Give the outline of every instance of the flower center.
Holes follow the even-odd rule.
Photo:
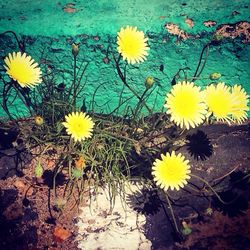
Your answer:
[[[193,116],[196,112],[195,112],[197,109],[197,101],[195,96],[189,92],[183,91],[176,96],[175,100],[175,104],[176,112],[181,116],[185,118],[189,118]]]

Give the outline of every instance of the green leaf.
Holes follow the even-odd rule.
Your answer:
[[[43,167],[41,165],[40,161],[38,161],[35,167],[35,176],[39,178],[42,177],[43,173]]]
[[[75,178],[81,178],[82,176],[82,170],[81,170],[74,168],[72,170],[72,176]]]

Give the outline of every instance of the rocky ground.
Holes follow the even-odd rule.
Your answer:
[[[162,201],[165,205],[164,197],[157,198],[155,190],[149,190],[138,183],[134,182],[126,188],[125,196],[116,198],[115,203],[110,202],[107,188],[91,189],[87,190],[78,209],[73,198],[66,205],[55,199],[52,185],[53,153],[42,160],[46,168],[41,180],[34,178],[34,172],[35,160],[30,158],[29,152],[24,151],[20,143],[15,146],[6,144],[6,135],[0,133],[2,146],[0,152],[0,249],[10,250],[35,249],[48,249],[52,250],[61,249],[126,249],[130,250],[142,249],[250,249],[249,202],[249,166],[250,132],[249,122],[239,126],[231,126],[220,124],[210,125],[191,131],[183,142],[178,142],[178,150],[191,160],[192,172],[208,180],[226,201],[234,201],[228,205],[223,205],[214,197],[208,199],[199,193],[195,195],[190,195],[190,187],[198,186],[204,188],[199,180],[190,179],[192,183],[180,192],[171,192],[170,196],[173,202],[174,214],[180,218],[179,229],[183,230],[184,221],[192,232],[182,239],[178,238],[173,234],[172,221],[169,211],[162,210]],[[66,183],[64,176],[58,176],[57,183],[57,198],[63,193]]]

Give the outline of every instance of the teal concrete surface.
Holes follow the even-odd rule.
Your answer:
[[[202,25],[203,21],[211,20],[215,20],[218,24],[249,19],[249,0],[234,0],[230,1],[226,0],[125,0],[76,0],[72,1],[62,0],[8,0],[10,1],[0,0],[0,32],[10,29],[18,33],[28,35],[50,36],[63,35],[75,35],[84,33],[89,34],[116,34],[120,27],[126,25],[138,26],[142,30],[147,31],[162,32],[165,22],[172,22],[181,25],[181,28],[188,29],[188,26],[183,22],[186,16],[194,20],[195,25],[192,29],[193,34],[205,30],[211,30],[211,28],[207,28]],[[76,9],[74,13],[64,12],[67,5],[69,8]],[[236,15],[231,15],[235,11],[240,13]]]
[[[165,94],[171,87],[171,81],[178,70],[184,67],[189,67],[188,76],[191,78],[195,71],[202,48],[206,43],[212,39],[215,30],[221,25],[229,23],[234,24],[241,21],[249,21],[250,2],[245,0],[238,1],[216,0],[209,1],[179,0],[129,0],[71,1],[31,0],[9,1],[0,0],[0,33],[9,30],[15,31],[19,38],[25,40],[27,52],[39,62],[44,74],[52,69],[59,70],[55,79],[56,83],[70,83],[73,75],[73,61],[71,53],[71,44],[75,41],[80,42],[80,52],[78,58],[78,67],[81,62],[89,63],[81,84],[87,83],[84,89],[84,95],[88,109],[91,110],[93,95],[97,87],[100,86],[95,96],[95,111],[109,113],[119,104],[119,94],[123,88],[122,82],[117,75],[112,57],[112,51],[118,56],[116,49],[116,35],[122,26],[130,25],[144,31],[149,40],[150,51],[147,60],[143,63],[128,67],[127,75],[129,84],[141,94],[144,90],[144,81],[147,76],[152,76],[156,79],[155,90],[149,99],[149,104],[156,111],[162,110]],[[243,43],[241,38],[236,39],[224,39],[219,46],[211,47],[209,53],[206,66],[200,79],[195,82],[201,86],[205,86],[211,82],[209,75],[214,72],[218,72],[222,74],[221,80],[230,85],[237,83],[243,85],[250,94],[249,73],[249,61],[250,49],[248,43]],[[3,75],[2,60],[8,52],[17,51],[16,43],[11,35],[0,36],[0,54],[1,58],[0,69]],[[175,36],[169,33],[164,27],[166,23],[172,23],[177,25],[192,37],[185,40],[180,40]],[[23,107],[16,101],[11,108],[17,113],[23,115]],[[216,21],[216,26],[210,27],[204,26],[203,21]],[[190,28],[184,20],[192,19],[194,26]],[[132,96],[130,92],[125,87],[124,98]],[[133,106],[137,100],[133,97],[128,104]],[[125,104],[120,111],[121,115],[126,108]],[[0,106],[0,117],[4,115]],[[82,105],[80,100],[78,105]]]

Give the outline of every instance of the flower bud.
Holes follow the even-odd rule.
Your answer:
[[[78,54],[79,52],[79,47],[80,43],[73,43],[72,46],[72,53],[75,58]]]
[[[224,37],[220,34],[216,34],[213,36],[213,40],[217,41],[221,41]]]
[[[210,74],[209,78],[212,80],[216,80],[220,79],[222,75],[220,73],[216,72],[215,72],[211,74]]]
[[[183,235],[188,235],[192,233],[192,230],[189,226],[184,220],[182,223],[183,228],[182,231]]]
[[[36,116],[35,119],[35,123],[37,126],[41,126],[44,122],[44,119],[40,116]]]
[[[145,86],[148,90],[149,89],[153,86],[154,82],[154,78],[152,76],[148,76],[145,81]]]

